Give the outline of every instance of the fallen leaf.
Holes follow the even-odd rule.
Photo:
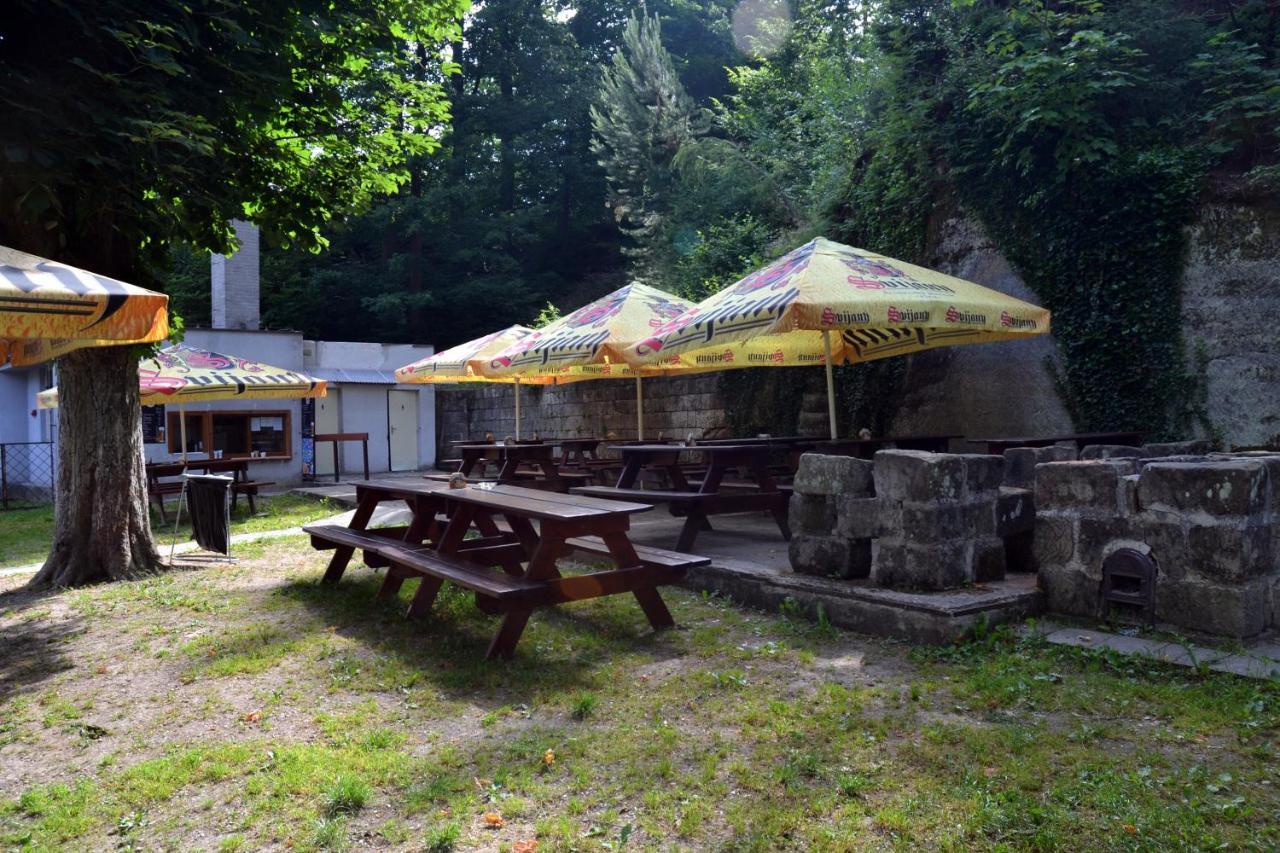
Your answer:
[[[244,722],[255,723],[260,721],[261,717],[261,711],[256,710],[245,713],[239,719]]]
[[[108,667],[104,664],[99,664],[94,671],[98,674],[107,674],[109,671]]]
[[[994,777],[997,773],[997,768],[993,767],[986,767],[983,771],[985,776],[988,778]]]
[[[501,828],[506,824],[501,815],[495,812],[488,812],[484,814],[483,819],[487,828],[494,829]]]
[[[1124,832],[1131,835],[1137,835],[1137,829],[1135,825],[1131,824],[1124,824],[1123,827]]]
[[[548,767],[552,766],[555,761],[555,755],[552,749],[547,749],[544,754],[542,760],[544,765]]]
[[[513,844],[512,849],[513,853],[534,853],[538,850],[539,842],[535,839],[517,841]]]

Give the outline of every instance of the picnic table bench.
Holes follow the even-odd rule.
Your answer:
[[[768,468],[771,445],[759,443],[747,445],[618,445],[611,447],[623,457],[623,468],[615,486],[585,486],[572,489],[573,494],[610,499],[643,501],[652,504],[665,503],[672,515],[686,519],[678,538],[676,551],[691,552],[699,531],[712,529],[709,519],[711,515],[751,511],[766,511],[773,516],[784,539],[790,541],[791,533],[787,519],[787,494],[777,485]],[[683,453],[699,453],[706,464],[705,475],[696,483],[690,481],[680,460]],[[642,471],[648,469],[665,473],[672,488],[659,490],[638,488],[637,482]],[[732,490],[722,488],[726,475],[733,470],[743,470],[749,483],[736,484]]]
[[[201,471],[206,474],[231,473],[233,477],[232,492],[232,504],[233,510],[240,494],[246,495],[251,513],[256,513],[256,498],[260,487],[272,485],[272,481],[254,481],[248,479],[248,459],[207,459],[173,462],[147,463],[146,468],[148,494],[156,504],[163,523],[168,521],[163,498],[169,495],[181,494],[182,481],[168,478],[179,478],[184,472]]]
[[[306,525],[314,548],[334,550],[322,582],[337,584],[356,551],[362,551],[367,566],[388,568],[378,596],[396,596],[406,579],[421,579],[406,615],[414,618],[426,614],[445,581],[474,592],[478,608],[504,617],[487,650],[486,657],[510,657],[534,609],[607,595],[632,593],[655,631],[675,624],[656,587],[680,580],[689,568],[708,564],[710,559],[633,545],[627,537],[631,515],[652,508],[646,504],[619,502],[497,484],[471,485],[458,489],[432,481],[373,480],[356,482],[357,508],[349,526]],[[409,527],[375,530],[366,529],[379,502],[406,499],[413,513]],[[607,559],[614,568],[567,577],[559,572],[559,561],[576,551]]]
[[[498,472],[491,478],[495,483],[511,485],[521,483],[560,492],[566,491],[570,485],[588,482],[592,476],[587,472],[563,471],[556,462],[553,443],[516,442],[499,444],[479,443],[454,445],[461,454],[461,462],[456,471],[471,479],[475,471],[490,462],[498,463]],[[449,475],[428,475],[428,479],[446,481]]]

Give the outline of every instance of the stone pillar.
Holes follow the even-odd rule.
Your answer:
[[[881,537],[875,544],[871,576],[875,585],[897,589],[924,590],[954,589],[975,582],[1002,579],[1005,573],[1004,544],[997,534],[997,509],[1004,466],[1003,457],[977,454],[939,454],[920,451],[886,450],[874,455],[874,486],[880,509]]]
[[[258,329],[260,325],[260,249],[259,230],[256,225],[242,220],[232,220],[239,244],[237,252],[230,256],[213,254],[211,258],[211,293],[212,301],[211,324],[214,329]]]
[[[794,535],[789,546],[790,563],[796,573],[842,578],[862,578],[868,575],[871,562],[871,537],[875,535],[876,501],[872,494],[872,462],[863,459],[807,453],[802,455],[794,483],[788,518]]]

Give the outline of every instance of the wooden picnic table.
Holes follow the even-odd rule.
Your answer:
[[[181,461],[147,463],[145,467],[149,494],[156,504],[163,522],[168,522],[163,498],[168,495],[181,493],[182,485],[180,481],[162,479],[179,477],[185,472],[202,472],[207,474],[232,473],[232,505],[234,509],[240,494],[245,494],[251,511],[256,513],[256,499],[259,487],[272,484],[268,481],[253,481],[248,478],[248,464],[250,460],[246,458],[208,459],[188,459],[185,463]]]
[[[485,461],[497,460],[499,469],[493,480],[502,484],[514,484],[522,481],[527,482],[528,478],[521,475],[522,466],[530,467],[542,474],[542,486],[554,491],[565,491],[566,485],[554,457],[554,446],[546,443],[525,443],[497,444],[480,443],[476,444],[460,444],[455,447],[462,455],[462,461],[457,471],[470,478],[478,465]]]
[[[767,511],[773,516],[785,540],[791,540],[787,517],[787,495],[780,488],[769,471],[769,458],[773,448],[766,444],[742,445],[697,445],[633,444],[611,446],[623,458],[623,468],[615,486],[590,486],[573,488],[573,494],[667,504],[671,514],[686,518],[677,542],[676,551],[690,552],[699,531],[712,529],[708,516],[747,511]],[[644,469],[664,472],[672,485],[670,490],[638,489],[638,479]],[[679,458],[686,453],[700,454],[706,466],[705,474],[697,483],[688,480]],[[723,489],[725,475],[734,470],[742,471],[747,479],[746,488]]]
[[[338,583],[356,549],[363,550],[366,565],[388,567],[379,597],[395,596],[407,579],[422,578],[407,612],[410,617],[426,615],[445,580],[474,592],[481,611],[504,616],[486,654],[490,658],[511,656],[534,608],[622,593],[632,592],[655,631],[675,624],[656,587],[678,581],[690,567],[709,564],[709,559],[633,545],[627,536],[631,515],[651,509],[650,505],[539,491],[505,485],[478,484],[455,490],[442,483],[399,480],[357,481],[357,507],[349,526],[321,525],[306,526],[314,548],[335,550],[322,582]],[[412,523],[406,528],[366,530],[379,502],[404,499],[412,510]],[[566,577],[560,573],[560,560],[576,551],[607,559],[614,568]]]
[[[558,464],[562,467],[579,467],[584,468],[593,463],[601,461],[598,451],[603,439],[591,437],[573,437],[549,440],[549,442],[560,449]]]
[[[1002,455],[1005,450],[1018,447],[1045,447],[1064,442],[1073,442],[1080,449],[1091,444],[1108,444],[1132,446],[1140,445],[1144,437],[1143,433],[1136,431],[1112,431],[1108,432],[1077,433],[1051,436],[1027,437],[983,438],[969,439],[973,442],[986,445],[988,455]]]

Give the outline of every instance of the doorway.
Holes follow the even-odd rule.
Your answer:
[[[388,414],[389,468],[392,472],[417,470],[419,466],[418,403],[419,395],[417,391],[396,390],[388,390]]]
[[[330,385],[326,397],[316,398],[315,423],[315,434],[341,433],[340,401],[341,397],[340,390]],[[317,477],[334,476],[333,444],[329,442],[315,444],[315,468]]]

